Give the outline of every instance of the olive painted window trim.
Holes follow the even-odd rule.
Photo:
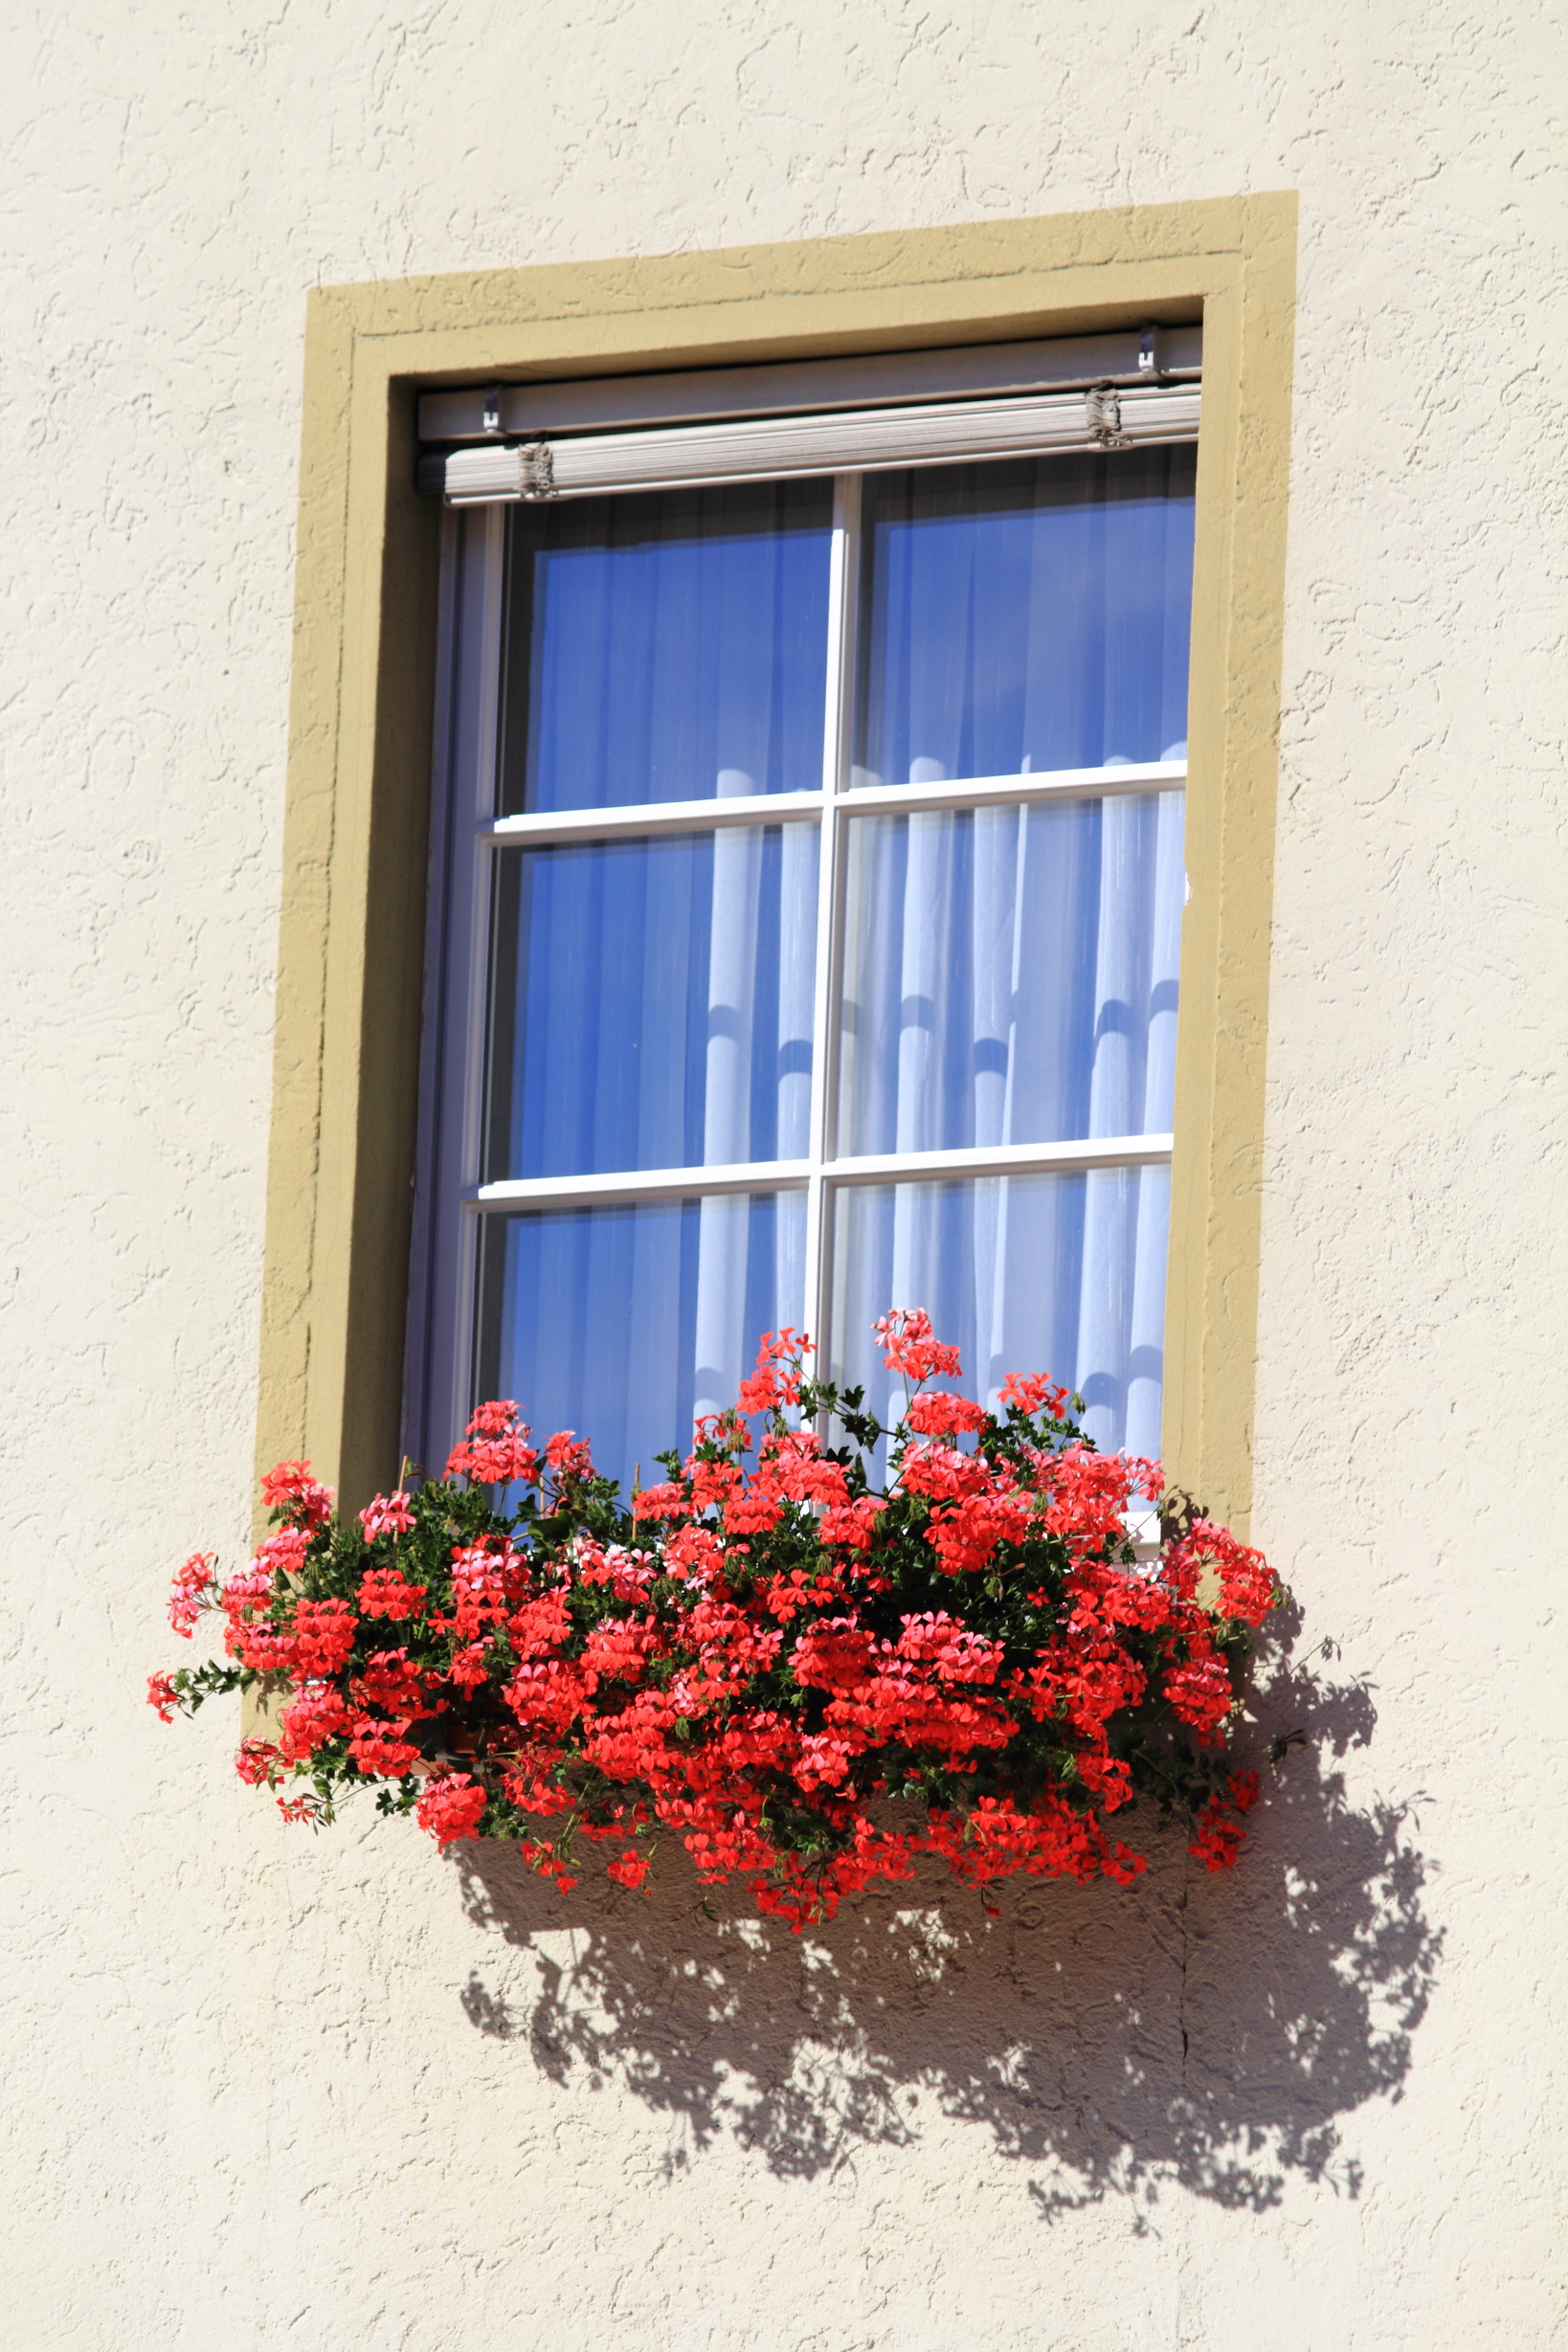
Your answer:
[[[306,1456],[351,1508],[396,1473],[418,1093],[437,623],[438,505],[415,490],[417,394],[431,386],[557,379],[958,345],[1203,321],[1204,402],[1198,474],[1186,856],[1191,887],[1181,952],[1163,1445],[1169,1472],[1242,1533],[1248,1520],[1296,235],[1295,195],[1273,193],[682,255],[454,275],[314,290],[307,306],[292,687],[258,1426],[258,1463]]]

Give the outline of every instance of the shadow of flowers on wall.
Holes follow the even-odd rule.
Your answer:
[[[1425,1871],[1410,1805],[1352,1803],[1341,1763],[1369,1739],[1376,1716],[1368,1694],[1280,1662],[1260,1689],[1254,1712],[1264,1740],[1305,1725],[1311,1743],[1291,1751],[1235,1873],[1216,1879],[1188,1862],[1176,1836],[1149,1840],[1150,1870],[1131,1892],[1016,1879],[1000,1889],[997,1918],[935,1865],[912,1882],[861,1897],[828,1926],[798,1937],[748,1915],[738,1891],[714,1893],[708,1917],[683,1854],[664,1848],[651,1895],[622,1893],[594,1877],[565,1895],[533,1876],[503,1844],[455,1848],[470,1915],[519,1951],[497,1990],[475,1973],[461,1998],[474,2027],[508,2043],[557,2084],[614,2081],[683,2126],[671,2167],[729,2135],[779,2174],[811,2178],[853,2165],[858,2152],[914,2143],[934,2112],[980,2126],[1019,2165],[1043,2218],[1112,2197],[1129,2202],[1137,2227],[1167,2182],[1237,2208],[1273,2205],[1292,2173],[1355,2196],[1361,2175],[1342,2145],[1341,2119],[1374,2097],[1399,2098],[1442,1942],[1422,1908]]]

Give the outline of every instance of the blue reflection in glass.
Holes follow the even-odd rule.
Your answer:
[[[1183,873],[1182,794],[1175,791],[961,812],[854,818],[848,828],[839,1147],[841,1153],[885,1153],[1168,1132],[1172,1117]]]
[[[671,1446],[689,1449],[695,1417],[731,1405],[764,1332],[802,1321],[805,1229],[805,1193],[792,1192],[485,1216],[480,1244],[476,1399],[513,1398],[539,1437],[568,1427],[591,1442],[596,1465],[629,1492],[636,1465],[645,1485],[661,1476],[655,1458]]]
[[[562,810],[820,788],[821,784],[832,482],[812,481],[683,490],[517,506],[509,523],[501,795],[502,813]]]
[[[741,1162],[802,1156],[808,1149],[818,840],[814,822],[497,852],[484,1180]]]
[[[1007,1373],[1043,1373],[1085,1397],[1084,1425],[1100,1449],[1158,1457],[1170,1172],[1158,1166],[957,1181],[843,1187],[834,1203],[834,1378],[864,1385],[871,1407],[885,1421],[895,1418],[904,1399],[902,1379],[885,1370],[870,1326],[889,1307],[925,1308],[940,1337],[960,1347],[964,1376],[951,1386],[992,1404]]]
[[[864,482],[863,633],[858,693],[857,781],[919,782],[1184,756],[1196,453],[1190,445],[870,475]]]

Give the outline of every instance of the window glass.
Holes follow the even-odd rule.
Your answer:
[[[858,672],[857,782],[924,782],[1184,756],[1196,449],[1185,445],[874,474],[865,477],[862,649]]]
[[[656,1456],[672,1445],[688,1447],[695,1417],[733,1404],[741,1378],[751,1370],[762,1333],[802,1323],[806,1195],[796,1191],[488,1216],[482,1221],[476,1394],[516,1400],[538,1435],[568,1427],[591,1441],[595,1463],[629,1493],[637,1466],[644,1485],[660,1478]]]
[[[832,482],[814,481],[653,493],[516,506],[509,521],[500,812],[542,812],[820,788],[821,784]]]
[[[837,1198],[834,1239],[834,1378],[863,1386],[879,1418],[894,1419],[904,1393],[898,1377],[885,1370],[870,1326],[889,1304],[925,1306],[940,1336],[960,1346],[965,1376],[953,1385],[968,1395],[992,1404],[1007,1373],[1042,1371],[1084,1395],[1086,1429],[1102,1449],[1158,1455],[1170,1169],[1161,1166],[952,1181],[845,1187]]]
[[[496,851],[485,1180],[718,1164],[798,1156],[808,1150],[818,836],[815,823]]]
[[[427,1339],[430,1395],[410,1407],[437,1460],[480,1397],[512,1397],[537,1431],[574,1428],[621,1485],[735,1398],[764,1331],[810,1327],[837,1378],[862,1382],[884,1416],[896,1407],[870,1328],[887,1309],[923,1309],[962,1352],[969,1393],[992,1401],[1006,1372],[1042,1372],[1085,1395],[1088,1431],[1101,1446],[1158,1450],[1169,1167],[1070,1167],[1091,1141],[1110,1159],[1169,1153],[1184,876],[1182,789],[1117,776],[1117,767],[1184,757],[1196,451],[1187,445],[498,506],[455,522],[449,606],[456,822],[478,826],[474,855],[456,856],[442,1011]],[[815,800],[785,815],[768,795],[804,789]],[[855,793],[869,781],[893,786],[880,808]]]
[[[1173,792],[968,811],[855,818],[848,823],[840,1084],[840,1152],[873,1154],[1162,1132],[1171,1127],[1182,873],[1182,795]]]

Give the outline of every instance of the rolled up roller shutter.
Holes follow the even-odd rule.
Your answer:
[[[1197,385],[1086,389],[1033,397],[934,402],[627,432],[588,433],[469,447],[420,459],[419,486],[457,506],[498,502],[533,502],[747,480],[756,481],[1002,458],[1058,451],[1121,448],[1193,439],[1198,429],[1200,392]]]

